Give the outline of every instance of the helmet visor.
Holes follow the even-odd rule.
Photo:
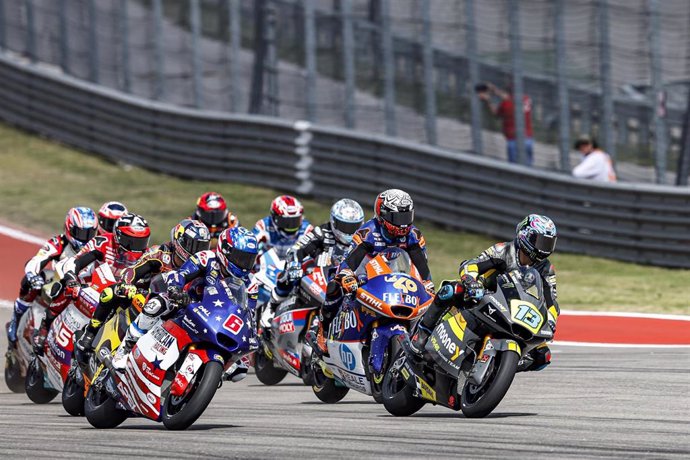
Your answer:
[[[557,242],[557,237],[553,236],[538,234],[532,234],[529,238],[530,244],[540,253],[547,256],[551,254],[554,250]]]
[[[363,222],[346,222],[334,219],[333,225],[334,229],[348,235],[353,235],[361,226]]]
[[[70,235],[75,239],[81,242],[85,243],[92,239],[96,234],[96,228],[83,228],[72,226],[69,230]]]
[[[228,258],[228,261],[237,267],[243,270],[251,270],[254,266],[256,261],[257,253],[253,252],[247,252],[233,248]]]
[[[201,251],[208,250],[210,245],[210,239],[198,239],[192,238],[187,235],[183,235],[183,239],[182,244],[183,249],[191,255]]]
[[[114,232],[113,231],[114,225],[117,220],[117,218],[110,218],[99,216],[98,219],[100,228],[104,231],[110,233]]]
[[[142,252],[146,250],[148,246],[149,240],[149,236],[143,237],[138,237],[122,234],[120,234],[118,238],[118,244],[123,248],[128,251],[133,252]]]
[[[294,233],[298,231],[301,226],[303,220],[302,216],[287,217],[283,216],[274,216],[275,223],[278,228],[287,232]]]
[[[408,226],[412,224],[414,219],[414,209],[409,211],[398,212],[384,211],[381,212],[381,217],[387,222],[395,226]]]
[[[197,210],[198,217],[204,224],[216,226],[222,224],[227,218],[228,214],[228,210],[227,209],[223,210],[211,210],[207,211],[203,210]]]

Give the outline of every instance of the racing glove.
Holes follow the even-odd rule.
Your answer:
[[[187,292],[184,291],[180,288],[176,286],[169,286],[167,292],[168,299],[179,307],[183,307],[189,304],[191,300]]]
[[[359,285],[357,278],[351,270],[344,270],[336,276],[341,287],[344,293],[348,294],[356,291]]]
[[[324,248],[332,247],[335,246],[336,242],[334,234],[331,229],[324,229],[323,231],[322,229],[323,240],[323,244]]]
[[[432,295],[435,293],[435,289],[434,284],[432,280],[426,280],[421,284],[423,284],[425,289],[428,293]]]
[[[476,302],[482,299],[485,293],[483,284],[470,276],[466,275],[461,278],[460,283],[464,291],[464,301],[474,301]]]
[[[114,286],[114,295],[119,297],[124,298],[131,300],[137,293],[137,288],[133,285],[125,283],[119,283]]]
[[[69,270],[64,276],[61,284],[63,284],[64,288],[65,295],[75,300],[78,296],[80,285],[77,277],[75,273]]]
[[[33,290],[40,290],[45,283],[45,281],[42,276],[38,274],[34,274],[30,273],[31,274],[27,274],[27,280]]]
[[[297,282],[303,275],[303,271],[300,262],[296,260],[293,260],[287,263],[286,269],[288,280],[291,283]]]

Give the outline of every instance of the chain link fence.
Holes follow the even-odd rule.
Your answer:
[[[617,173],[622,180],[687,184],[688,142],[681,142],[690,86],[690,3],[683,0],[481,0],[0,0],[0,48],[24,55],[32,61],[58,66],[67,74],[142,97],[206,110],[270,115],[368,131],[504,159],[506,148],[500,125],[476,96],[475,85],[488,82],[502,88],[512,85],[516,101],[525,93],[531,101],[536,167],[567,172],[580,160],[570,144],[580,134],[593,134],[616,160]],[[518,140],[525,137],[523,117],[517,117]]]

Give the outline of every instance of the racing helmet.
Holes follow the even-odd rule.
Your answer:
[[[207,192],[200,196],[197,201],[197,206],[193,216],[194,219],[203,222],[212,234],[228,226],[228,219],[229,211],[226,200],[219,193],[213,192]]]
[[[97,235],[98,223],[95,212],[91,208],[85,207],[73,207],[67,212],[65,220],[65,235],[69,243],[75,251],[80,249],[90,240]]]
[[[113,234],[118,260],[124,261],[126,264],[134,262],[141,257],[148,247],[151,232],[147,221],[142,216],[128,212],[121,217],[114,223]]]
[[[219,262],[223,270],[227,273],[239,278],[246,277],[255,265],[258,254],[258,243],[254,234],[250,231],[243,227],[235,227],[225,230],[221,233],[218,239],[218,244],[215,251]]]
[[[127,212],[126,207],[121,202],[115,201],[111,201],[103,204],[98,212],[99,234],[107,233],[112,233],[115,222]]]
[[[197,220],[188,219],[184,219],[171,229],[171,243],[173,250],[173,258],[175,266],[180,266],[192,255],[198,252],[209,249],[211,235],[207,227],[201,222]]]
[[[414,219],[414,206],[413,201],[408,193],[398,189],[389,189],[379,194],[376,199],[374,209],[377,220],[389,237],[396,238],[406,236],[409,232]]]
[[[361,226],[364,220],[364,213],[362,208],[359,203],[354,200],[345,198],[340,200],[333,204],[330,211],[330,225],[336,239],[341,243],[348,246],[352,241],[353,235]]]
[[[272,202],[270,215],[272,222],[279,232],[285,236],[293,235],[300,230],[303,220],[304,209],[300,201],[295,197],[288,195],[277,196]]]
[[[533,263],[541,261],[545,259],[551,255],[555,249],[557,240],[557,231],[554,222],[546,216],[534,214],[530,214],[519,223],[516,228],[516,239],[517,247],[525,253]]]

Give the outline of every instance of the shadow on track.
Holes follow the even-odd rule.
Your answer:
[[[202,423],[193,425],[185,430],[183,431],[205,431],[217,429],[236,428],[244,428],[240,425],[224,424],[206,424]],[[147,430],[169,431],[163,425],[152,422],[150,425],[143,425],[121,426],[107,431]],[[94,427],[89,426],[81,428],[82,430],[95,429]]]
[[[433,413],[419,413],[409,416],[409,418],[454,418],[467,419],[461,412],[454,412]],[[536,413],[512,412],[506,412],[502,413],[492,413],[483,418],[485,419],[498,418],[527,417],[540,415]],[[384,417],[399,418],[389,414],[376,415],[379,417]]]

